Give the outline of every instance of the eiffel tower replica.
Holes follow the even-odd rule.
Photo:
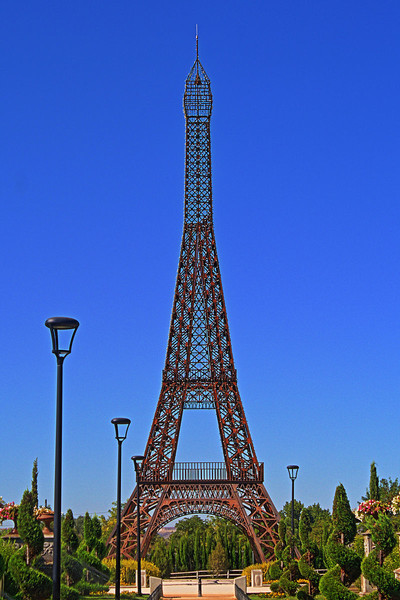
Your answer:
[[[196,60],[186,80],[183,104],[186,123],[185,197],[184,225],[165,365],[162,376],[162,387],[139,475],[140,502],[141,552],[143,556],[147,553],[152,538],[159,529],[173,520],[189,514],[209,514],[228,519],[238,526],[249,539],[256,561],[263,562],[272,557],[277,537],[278,513],[263,484],[263,463],[258,462],[238,389],[213,226],[210,123],[212,108],[211,83],[198,57],[198,39],[196,35]],[[176,463],[175,459],[182,417],[184,409],[215,409],[223,451],[224,463]],[[137,492],[136,488],[125,506],[121,521],[121,553],[127,557],[135,556],[137,544]],[[109,539],[109,556],[115,554],[115,530]]]

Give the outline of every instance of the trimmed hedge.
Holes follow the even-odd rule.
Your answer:
[[[52,592],[52,579],[41,572],[27,566],[25,560],[26,547],[23,547],[10,558],[8,566],[13,579],[19,586],[23,596],[27,600],[45,600],[51,596]]]

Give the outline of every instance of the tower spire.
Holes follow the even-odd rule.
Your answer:
[[[196,60],[197,62],[199,57],[198,48],[198,24],[196,24]]]

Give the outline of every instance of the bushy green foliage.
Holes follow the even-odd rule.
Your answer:
[[[6,562],[4,557],[0,553],[0,579],[2,578],[5,572],[6,568]]]
[[[297,595],[298,600],[305,600],[309,597],[314,597],[317,593],[319,589],[319,582],[321,577],[317,571],[313,567],[313,563],[318,551],[317,545],[312,541],[311,537],[312,523],[310,511],[305,507],[300,515],[299,531],[303,554],[300,559],[298,564],[301,576],[309,581],[309,585],[307,591],[305,589],[301,589]]]
[[[339,565],[337,565],[329,570],[321,579],[319,587],[323,595],[329,600],[359,600],[359,595],[351,591],[340,583],[340,579],[341,569]]]
[[[394,600],[400,600],[400,582],[395,579],[394,574],[382,566],[383,559],[391,553],[397,544],[396,538],[392,524],[387,514],[380,513],[377,519],[368,519],[367,523],[371,531],[371,538],[375,545],[374,550],[366,557],[362,560],[362,571],[364,576],[387,598]]]
[[[91,519],[90,514],[86,512],[84,519],[84,525],[83,529],[84,535],[84,544],[86,547],[87,552],[94,552],[101,561],[105,556],[107,552],[106,546],[102,538],[102,526],[100,521],[96,515]]]
[[[85,549],[85,543],[82,543],[79,547],[76,554],[77,557],[82,564],[84,566],[88,565],[100,571],[109,578],[110,576],[110,572],[106,565],[98,558],[93,553],[89,552]]]
[[[68,587],[75,585],[82,577],[83,573],[83,567],[80,561],[68,554],[64,551],[62,554],[61,563],[62,572]]]
[[[158,565],[165,573],[167,569],[173,572],[178,571],[207,569],[209,557],[218,541],[222,544],[228,561],[228,569],[242,569],[252,563],[253,559],[250,545],[246,536],[231,522],[222,518],[212,517],[205,520],[197,516],[189,518],[183,519],[177,523],[175,532],[164,543],[156,539],[152,546],[148,555],[151,561]],[[168,553],[165,558],[165,549]]]
[[[353,541],[357,531],[355,518],[350,506],[348,499],[347,494],[343,485],[340,483],[336,490],[333,503],[332,517],[333,525],[335,532],[335,537],[343,536],[342,543],[347,544],[351,543]]]
[[[4,563],[4,590],[10,595],[14,596],[18,593],[19,589],[10,572],[8,567],[9,561],[14,554],[19,550],[11,541],[7,541],[0,539],[0,554]]]
[[[18,585],[21,591],[24,600],[45,600],[51,596],[52,590],[52,580],[44,574],[28,566],[25,561],[24,554],[24,547],[15,553],[9,560],[8,566],[14,580]]]
[[[388,515],[386,514],[380,513],[377,519],[368,518],[366,522],[371,531],[371,538],[378,550],[382,551],[384,557],[390,554],[396,545],[397,541],[393,526]]]
[[[380,591],[384,593],[385,597],[394,600],[400,600],[400,582],[396,580],[392,573],[388,572],[379,565],[379,559],[377,550],[373,550],[368,557],[365,557],[362,564],[363,573]]]
[[[168,552],[168,546],[166,542],[163,538],[159,536],[156,541],[153,547],[151,557],[152,555],[152,561],[157,565],[160,570],[161,576],[163,578],[168,578],[171,572],[171,565],[170,558]],[[199,547],[198,536],[195,536],[195,542],[194,553],[198,552],[200,551]]]
[[[109,588],[109,585],[104,585],[93,583],[86,582],[81,580],[74,584],[74,588],[79,592],[81,596],[87,596],[91,594],[98,594],[104,592],[108,592]]]
[[[93,548],[95,543],[95,539],[93,535],[92,526],[92,521],[90,516],[88,512],[85,513],[84,522],[84,540],[86,547],[87,552],[91,552]]]
[[[209,556],[208,565],[209,570],[211,570],[215,576],[219,576],[222,572],[226,571],[229,565],[227,557],[224,549],[222,544],[219,540],[216,546]]]
[[[44,544],[44,537],[39,523],[34,516],[34,499],[31,491],[25,489],[20,505],[18,513],[18,531],[23,542],[27,545],[28,551],[28,562],[42,551]]]
[[[61,532],[61,538],[63,547],[68,554],[74,554],[79,546],[79,542],[78,537],[75,531],[75,524],[72,510],[68,509],[64,519],[62,523]]]
[[[61,583],[60,590],[60,596],[61,600],[79,600],[80,596],[80,592],[72,587],[69,587]]]
[[[282,569],[281,569],[279,561],[275,561],[271,563],[268,572],[268,578],[272,580],[277,580],[281,577],[282,573]]]
[[[356,579],[358,578],[361,572],[361,558],[356,552],[347,546],[353,541],[356,534],[356,524],[355,517],[351,510],[344,486],[341,483],[336,489],[333,505],[332,517],[333,525],[333,530],[328,540],[326,547],[326,553],[329,566],[329,570],[321,579],[319,585],[320,591],[326,596],[327,600],[355,600],[359,596],[348,590],[348,586]]]
[[[386,570],[390,573],[393,573],[394,570],[400,567],[400,553],[399,546],[396,544],[395,548],[392,551],[384,560],[384,564],[383,565]]]
[[[294,507],[294,539],[292,540],[286,539],[286,543],[290,546],[293,542],[294,547],[300,547],[299,528],[299,523],[301,512],[304,507],[303,503],[295,499],[293,507]],[[287,501],[280,512],[281,520],[285,522],[287,530],[287,535],[291,537],[292,535],[292,524],[291,520],[292,510],[292,501]]]

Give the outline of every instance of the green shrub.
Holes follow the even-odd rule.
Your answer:
[[[0,553],[0,579],[2,578],[5,572],[6,568],[6,562],[2,555]]]
[[[15,597],[18,592],[19,592],[19,588],[17,584],[14,580],[8,568],[8,564],[10,559],[18,550],[18,549],[13,542],[0,539],[0,554],[4,562],[4,590],[10,595]]]
[[[68,587],[72,586],[76,583],[82,578],[83,572],[83,567],[79,560],[64,552],[62,555],[61,565],[64,576],[65,574],[66,583]]]
[[[32,494],[29,490],[25,490],[20,505],[18,512],[18,531],[21,538],[28,548],[28,563],[35,556],[42,552],[44,544],[44,538],[42,530],[39,523],[34,516],[34,500]]]
[[[103,562],[92,553],[85,550],[83,545],[80,545],[76,555],[79,560],[84,566],[87,565],[92,567],[96,569],[101,572],[109,578],[110,576],[110,571],[104,562]]]
[[[393,573],[394,570],[400,567],[400,556],[399,547],[397,544],[396,546],[392,552],[385,558],[384,563],[384,567],[388,572]]]
[[[282,574],[282,570],[280,566],[279,561],[275,561],[271,563],[270,564],[270,565],[268,573],[268,578],[272,580],[276,580],[280,578]]]
[[[81,580],[74,585],[74,589],[78,590],[82,596],[86,596],[92,594],[97,594],[103,592],[108,592],[109,586],[107,585],[103,585],[95,583],[91,583]]]
[[[297,600],[311,600],[314,598],[308,592],[308,585],[304,586],[297,591],[296,596]]]
[[[320,590],[324,596],[330,600],[358,600],[359,596],[342,585],[339,588],[338,581],[340,581],[340,574],[341,570],[339,564],[337,566],[329,570],[322,578],[320,582]]]
[[[80,596],[80,592],[72,587],[69,587],[63,584],[61,584],[60,589],[60,596],[61,600],[79,600]]]
[[[280,590],[279,582],[277,581],[275,581],[271,583],[270,586],[271,591],[275,593],[278,593]]]
[[[10,559],[8,564],[12,577],[19,587],[25,600],[45,600],[51,596],[52,592],[52,580],[44,574],[26,565],[24,557],[25,553],[25,547],[23,547],[14,554]]]
[[[69,508],[62,523],[61,530],[61,538],[63,546],[68,553],[71,554],[75,553],[79,545],[78,537],[75,531],[75,523],[72,510]]]

